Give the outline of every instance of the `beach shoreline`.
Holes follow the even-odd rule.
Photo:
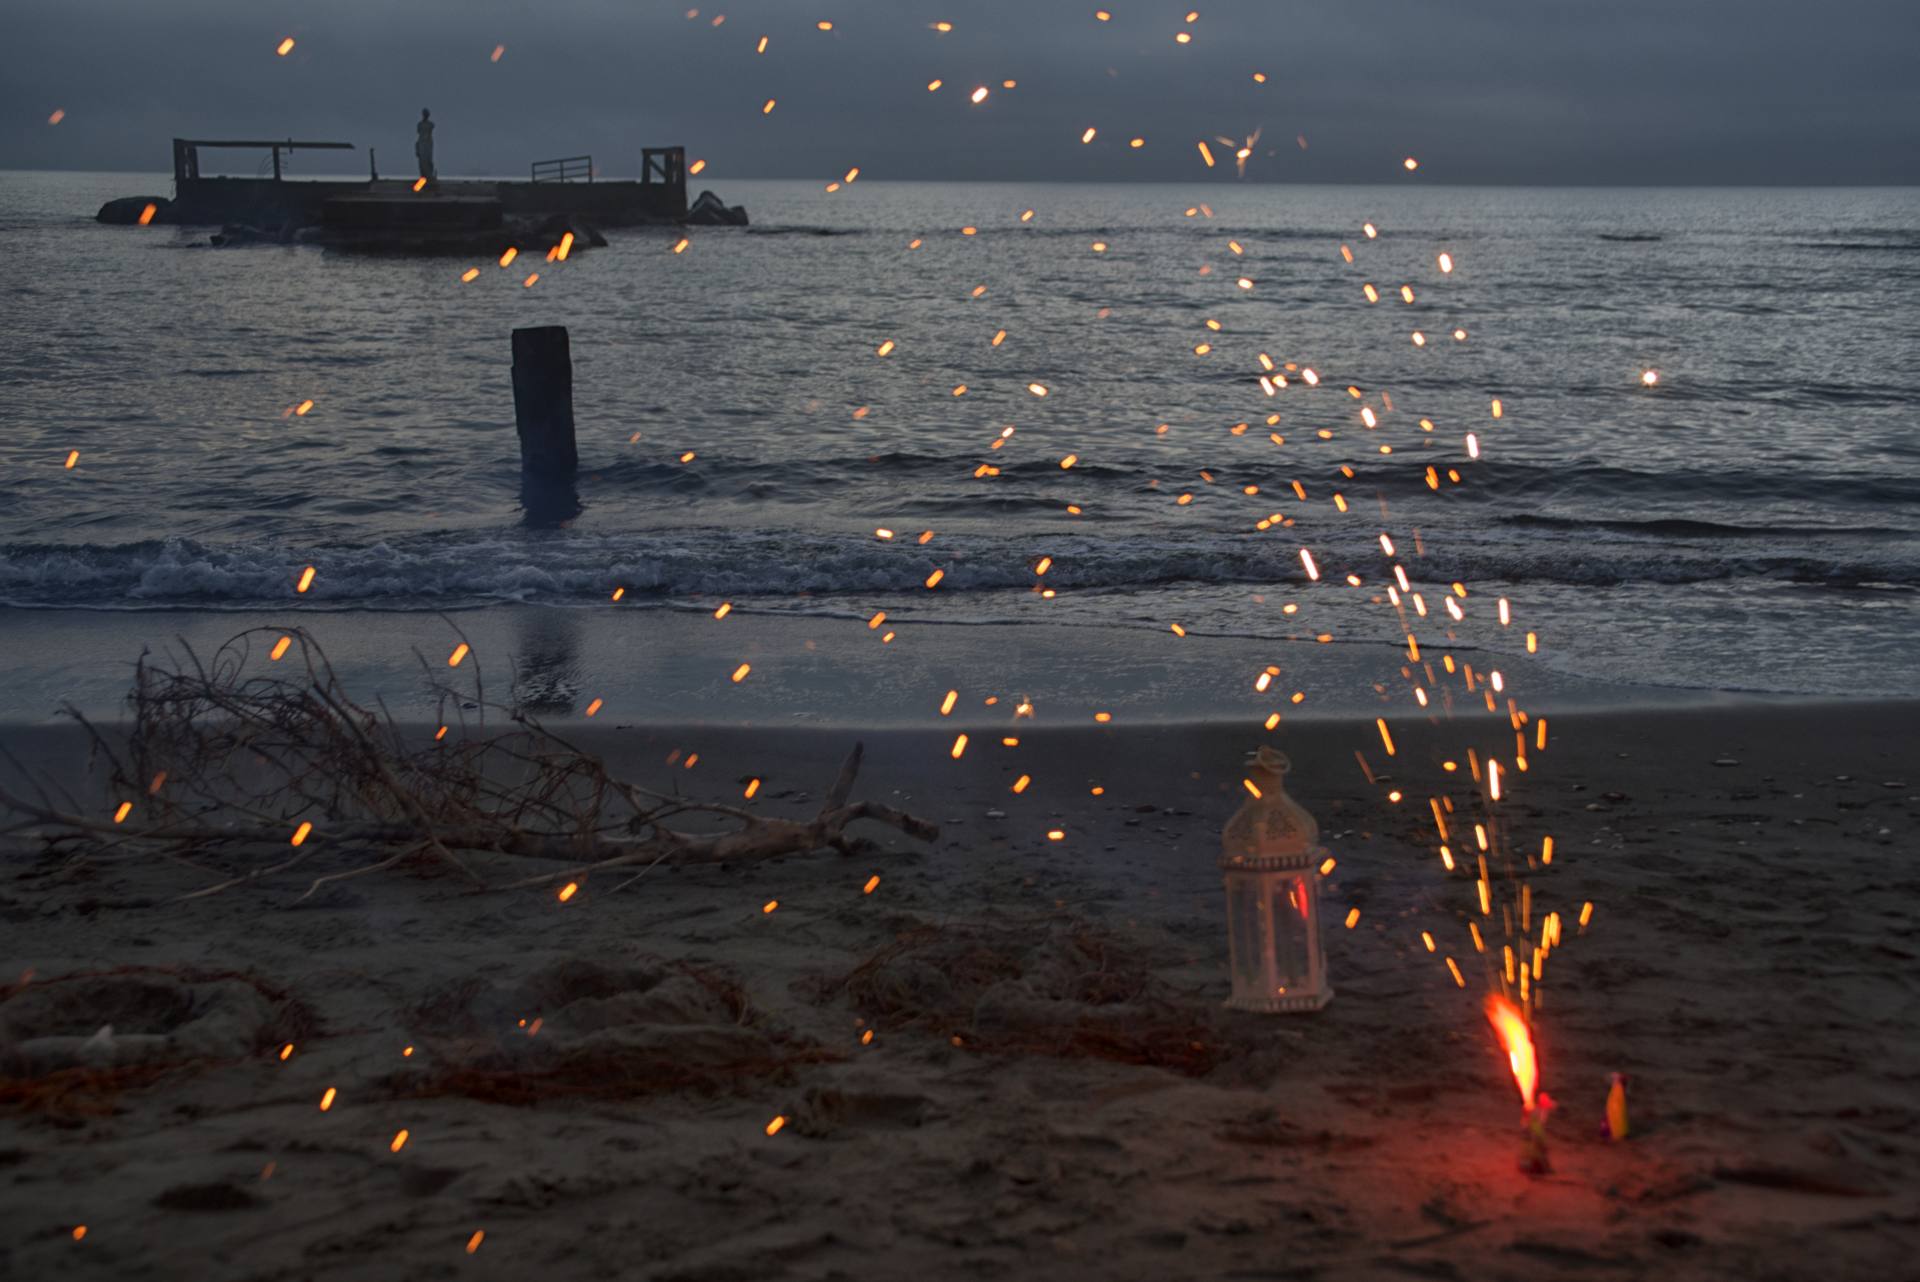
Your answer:
[[[1090,723],[1098,711],[1123,721],[1292,720],[1415,713],[1413,686],[1426,687],[1442,708],[1483,704],[1487,676],[1500,672],[1501,696],[1535,711],[1730,707],[1752,702],[1790,706],[1833,697],[1660,686],[1596,679],[1559,669],[1554,655],[1528,655],[1520,634],[1499,650],[1430,635],[1420,643],[1430,680],[1409,663],[1405,645],[1317,638],[1305,629],[1290,637],[1247,637],[1159,627],[935,622],[845,614],[797,614],[740,608],[632,608],[610,603],[603,609],[518,605],[456,611],[0,610],[0,724],[42,724],[69,701],[96,719],[120,716],[137,659],[146,650],[182,655],[181,640],[203,657],[250,629],[256,655],[292,629],[307,631],[357,698],[382,699],[405,721],[436,715],[426,673],[454,681],[481,669],[490,701],[513,699],[544,718],[575,719],[597,698],[604,718],[624,724],[910,725],[935,722],[946,690],[958,691],[957,716],[967,723],[1008,722],[1024,697],[1042,724]],[[1471,693],[1444,664],[1450,654],[1482,675]],[[464,638],[474,666],[447,672],[444,662]],[[737,683],[731,677],[743,662],[751,671]],[[1269,667],[1269,689],[1256,687]]]

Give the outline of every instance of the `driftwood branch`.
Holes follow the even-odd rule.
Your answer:
[[[182,642],[182,656],[141,654],[129,700],[131,728],[113,737],[69,707],[108,777],[108,802],[94,813],[70,796],[57,797],[23,762],[10,762],[27,789],[0,785],[0,812],[48,843],[86,839],[94,854],[155,851],[183,863],[185,851],[212,851],[255,864],[181,897],[198,898],[277,876],[345,846],[378,856],[364,865],[318,876],[305,892],[428,857],[480,883],[460,852],[556,861],[561,867],[506,882],[501,888],[534,886],[609,869],[751,861],[828,849],[852,853],[851,824],[881,823],[922,841],[936,840],[939,828],[922,818],[873,802],[851,800],[864,752],[856,742],[813,819],[770,818],[740,807],[658,792],[613,775],[602,759],[539,723],[523,708],[485,704],[477,658],[455,688],[421,655],[430,693],[440,708],[455,707],[459,730],[443,725],[430,742],[415,746],[383,703],[377,713],[352,702],[314,639],[298,628],[243,631],[205,660]],[[684,816],[732,826],[709,832],[682,826]],[[299,834],[293,853],[262,861],[259,849],[285,848]],[[486,733],[488,711],[512,729]]]

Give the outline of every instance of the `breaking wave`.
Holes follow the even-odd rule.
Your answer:
[[[1355,573],[1368,583],[1384,583],[1392,569],[1370,534],[1357,530],[1197,536],[1133,535],[1007,538],[980,534],[941,535],[929,544],[832,534],[683,529],[627,535],[576,532],[431,534],[355,546],[219,545],[181,538],[110,545],[12,545],[0,550],[0,604],[30,607],[241,609],[274,604],[432,611],[506,602],[592,603],[623,587],[629,599],[914,593],[939,568],[943,594],[1030,589],[1040,555],[1052,558],[1045,582],[1058,590],[1125,592],[1176,584],[1305,584],[1298,553],[1303,537],[1330,578]],[[1426,555],[1404,562],[1414,579],[1431,584],[1463,579],[1481,584],[1664,585],[1762,580],[1837,589],[1920,590],[1920,541],[1895,536],[1882,540],[1883,556],[1863,560],[1856,537],[1764,545],[1751,531],[1724,530],[1697,522],[1647,522],[1638,535],[1596,543],[1578,522],[1555,528],[1533,517],[1514,531],[1425,538]],[[308,594],[296,594],[294,582],[307,563],[320,570]]]

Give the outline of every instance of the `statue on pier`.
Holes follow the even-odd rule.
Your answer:
[[[438,180],[434,164],[433,145],[434,124],[431,119],[429,110],[423,108],[417,127],[417,136],[415,150],[421,178],[430,182]]]

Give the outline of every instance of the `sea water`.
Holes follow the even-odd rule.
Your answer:
[[[740,230],[623,229],[563,262],[351,255],[311,246],[210,247],[207,229],[103,227],[90,214],[107,197],[167,191],[152,175],[0,174],[0,255],[11,278],[0,320],[0,601],[7,609],[663,609],[887,616],[892,626],[1040,623],[1204,635],[1401,643],[1406,634],[1517,655],[1533,632],[1541,661],[1566,674],[1657,686],[1843,694],[1910,693],[1920,656],[1920,198],[1915,190],[1673,190],[1046,184],[717,183],[755,221]],[[508,368],[513,327],[570,327],[582,474],[562,504],[523,505]]]

